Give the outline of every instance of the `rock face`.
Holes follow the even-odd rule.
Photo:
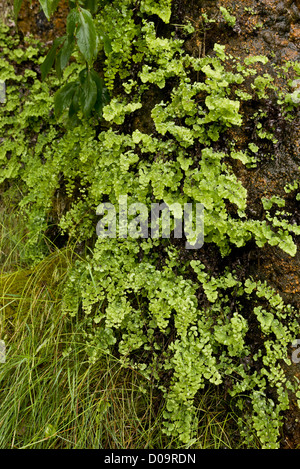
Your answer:
[[[213,53],[213,46],[216,42],[226,46],[226,52],[236,57],[244,58],[250,55],[266,55],[271,64],[282,65],[287,61],[300,61],[300,1],[256,0],[244,0],[240,1],[230,0],[195,0],[189,1],[174,0],[174,17],[178,23],[190,20],[196,31],[186,45],[189,52],[197,56]],[[300,154],[300,119],[296,119],[288,127],[279,112],[270,101],[268,112],[269,120],[267,124],[273,131],[278,142],[271,148],[266,145],[266,154],[272,153],[272,157],[265,158],[255,170],[245,171],[243,167],[236,167],[235,171],[248,193],[248,203],[250,214],[259,218],[262,208],[260,201],[262,197],[284,196],[284,185],[299,178]],[[279,249],[268,246],[262,249],[253,249],[247,254],[252,260],[247,267],[258,276],[269,281],[290,302],[300,308],[300,284],[299,280],[300,252],[293,258],[286,255]],[[236,19],[235,25],[231,28],[220,15],[220,6],[225,7]],[[233,130],[232,138],[237,142],[244,140],[249,129]],[[210,18],[216,19],[204,33],[200,18],[204,12]],[[291,202],[289,209],[294,215],[294,223],[300,223],[300,214],[299,207]]]
[[[195,32],[185,45],[188,51],[197,57],[212,53],[213,45],[217,42],[226,46],[226,52],[235,56],[244,58],[250,55],[266,55],[273,64],[281,65],[288,61],[300,61],[300,0],[221,0],[173,0],[173,23],[181,24],[188,20],[194,25]],[[299,179],[300,153],[300,120],[294,120],[292,125],[288,126],[272,102],[266,104],[269,108],[267,125],[272,129],[278,142],[271,147],[266,147],[266,155],[272,150],[272,157],[263,159],[254,170],[246,170],[242,167],[236,166],[234,170],[248,192],[248,203],[251,216],[261,217],[261,198],[265,196],[284,196],[284,186],[293,181]],[[243,250],[235,250],[228,261],[233,268],[242,265],[246,273],[268,281],[289,302],[300,309],[300,250],[292,259],[278,248],[268,246],[261,248],[251,246]],[[37,0],[33,1],[30,8],[30,0],[24,0],[19,19],[19,28],[23,34],[30,32],[47,42],[64,33],[68,2],[62,1],[54,19],[48,22],[41,11]],[[286,448],[299,446],[300,430],[294,412],[287,417],[285,440]],[[237,20],[231,28],[220,16],[219,6],[225,7]],[[293,222],[300,225],[300,206],[291,198],[288,209],[293,215]],[[216,20],[205,32],[201,26],[201,17],[203,13]],[[238,142],[245,138],[250,129],[241,129],[231,136]],[[286,372],[300,375],[300,366],[295,364]],[[215,252],[207,262],[215,263]],[[204,255],[209,256],[209,247]],[[300,242],[296,238],[296,242],[300,249]]]
[[[300,1],[284,0],[247,0],[197,1],[185,2],[186,6],[179,0],[175,0],[178,13],[187,17],[197,26],[202,13],[206,12],[209,18],[218,18],[220,5],[224,7],[237,19],[234,27],[230,28],[221,23],[207,31],[205,35],[196,31],[188,46],[195,54],[200,51],[200,47],[210,53],[215,42],[226,45],[226,52],[241,58],[251,55],[266,55],[273,64],[282,65],[287,61],[300,61]],[[254,171],[245,171],[243,167],[235,168],[236,173],[248,191],[248,203],[251,214],[259,218],[261,209],[261,198],[267,196],[284,195],[284,186],[292,180],[299,180],[300,152],[300,118],[294,120],[292,125],[287,126],[279,112],[274,108],[269,114],[272,121],[268,123],[273,129],[278,142],[273,148],[273,158],[265,159]],[[236,257],[231,256],[232,266],[242,264],[248,273],[267,281],[290,303],[300,309],[300,242],[297,238],[298,251],[295,257],[288,256],[282,250],[267,245],[263,248],[253,247],[243,253],[237,252]],[[284,431],[284,448],[294,448],[299,447],[300,432],[299,411],[295,405],[287,416]],[[294,214],[294,222],[300,225],[300,203],[290,202],[289,211]],[[285,373],[300,376],[300,365],[294,364],[287,369]],[[241,133],[233,135],[236,140],[245,138],[246,129],[241,129]]]
[[[59,4],[54,16],[48,21],[40,6],[39,0],[23,0],[22,6],[19,14],[18,25],[19,30],[25,35],[29,33],[33,34],[37,38],[41,39],[45,42],[51,41],[65,33],[66,18],[68,13],[68,0],[60,0]]]

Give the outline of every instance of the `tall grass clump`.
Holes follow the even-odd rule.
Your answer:
[[[178,441],[166,437],[162,430],[165,404],[159,391],[152,382],[142,377],[138,370],[125,368],[121,359],[108,353],[95,363],[90,363],[86,349],[85,333],[89,328],[86,315],[71,317],[64,312],[62,299],[65,279],[79,255],[71,245],[59,250],[52,247],[45,259],[33,266],[26,262],[23,256],[26,246],[26,234],[21,214],[13,211],[12,206],[8,203],[0,209],[1,242],[0,299],[0,339],[5,340],[6,348],[6,361],[0,365],[0,448],[39,449],[103,448],[108,449],[176,448],[182,446]],[[195,447],[202,448],[224,448],[237,447],[239,438],[234,423],[234,416],[220,392],[209,387],[201,395],[197,404],[199,419],[199,429]]]

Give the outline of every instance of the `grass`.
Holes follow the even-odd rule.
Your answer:
[[[12,17],[13,13],[13,1],[11,0],[0,0],[0,19],[5,23]]]
[[[159,392],[152,383],[146,382],[137,370],[125,369],[117,358],[108,354],[92,365],[88,360],[82,333],[86,327],[86,317],[71,317],[63,312],[62,293],[65,278],[77,257],[74,248],[69,246],[60,250],[51,247],[45,259],[34,266],[27,263],[25,257],[26,231],[21,216],[8,203],[0,208],[1,250],[0,283],[0,338],[6,342],[6,362],[0,364],[0,449],[144,449],[179,449],[180,444],[167,438],[162,431],[164,403]],[[221,390],[209,386],[198,398],[199,430],[194,447],[200,449],[239,448],[241,444],[234,413],[230,410]]]

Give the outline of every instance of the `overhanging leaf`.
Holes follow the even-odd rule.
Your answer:
[[[92,76],[90,71],[83,70],[80,75],[81,87],[81,91],[80,98],[83,114],[87,117],[89,116],[96,102],[97,98],[97,86]]]
[[[74,94],[79,85],[79,84],[78,80],[75,81],[67,84],[57,91],[54,98],[55,114],[57,118],[61,116],[64,111],[65,110],[70,107],[71,104],[73,99]]]
[[[49,20],[52,14],[53,14],[57,7],[60,0],[39,0],[41,6],[48,20]]]
[[[68,37],[74,37],[75,30],[79,21],[79,14],[77,10],[76,9],[72,9],[68,15],[67,18],[66,26],[67,32]]]
[[[98,0],[85,0],[84,3],[84,8],[88,10],[93,14],[95,14],[97,10],[98,6]]]
[[[17,19],[22,5],[23,0],[14,0],[14,11],[15,23],[17,23]]]
[[[79,23],[76,32],[77,43],[80,51],[88,63],[91,64],[96,53],[97,45],[97,38],[96,31],[92,16],[90,12],[86,10],[81,8],[79,14]]]
[[[104,50],[106,55],[107,55],[112,52],[111,40],[105,35],[103,39]]]
[[[97,28],[99,40],[103,43],[105,53],[107,55],[112,52],[111,40],[109,38],[102,27],[101,26],[97,26],[99,27]]]
[[[97,99],[94,106],[96,111],[99,115],[102,115],[102,108],[110,102],[110,98],[109,93],[106,87],[103,79],[99,76],[95,70],[91,70],[91,75],[97,86]]]
[[[74,49],[74,40],[70,37],[68,37],[65,41],[62,48],[61,49],[58,54],[56,60],[56,70],[59,77],[61,76],[61,74],[62,70],[66,67],[69,61],[71,55]]]
[[[70,119],[74,117],[73,116],[77,115],[78,112],[80,108],[79,98],[80,92],[80,87],[78,86],[74,93],[71,104],[69,110],[69,117]]]
[[[55,39],[52,46],[47,55],[44,61],[41,65],[40,67],[42,76],[42,80],[44,80],[47,75],[52,67],[55,59],[57,50],[64,40],[65,40],[66,36],[63,36],[63,37]]]

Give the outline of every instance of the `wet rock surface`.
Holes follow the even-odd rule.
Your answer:
[[[250,55],[266,55],[273,64],[282,65],[287,61],[300,61],[300,1],[254,0],[245,0],[240,2],[229,0],[227,1],[215,1],[191,2],[189,15],[196,21],[204,10],[211,17],[218,17],[218,6],[225,6],[237,20],[234,28],[228,28],[225,24],[206,32],[206,48],[209,55],[215,42],[226,45],[226,51],[234,56],[244,58]],[[284,185],[294,180],[299,180],[300,152],[300,124],[299,115],[290,126],[286,124],[275,107],[273,112],[269,113],[272,119],[271,125],[278,143],[266,149],[267,158],[263,159],[256,169],[250,171],[241,166],[234,169],[248,192],[248,209],[252,217],[260,218],[262,209],[261,197],[284,196]],[[299,249],[295,257],[291,257],[279,249],[268,245],[261,249],[254,246],[243,253],[235,252],[236,259],[231,258],[233,267],[242,265],[249,275],[268,281],[283,297],[286,301],[300,309],[300,244],[299,237],[294,239]],[[282,440],[282,448],[300,448],[300,413],[295,401],[285,417],[284,434]],[[291,195],[290,204],[287,198],[288,209],[293,215],[293,222],[300,224],[300,206]],[[287,375],[300,377],[300,366],[296,362],[286,368]],[[241,129],[242,135],[236,134],[232,136],[235,140],[246,138],[244,134],[246,129]]]
[[[69,10],[67,0],[61,0],[55,13],[50,20],[47,19],[41,8],[38,0],[24,0],[20,11],[18,21],[18,28],[21,33],[25,35],[31,34],[47,43],[52,41],[65,33],[66,18]]]
[[[225,45],[227,53],[243,59],[251,55],[264,55],[268,57],[270,64],[282,65],[287,61],[300,61],[300,1],[254,0],[244,0],[240,2],[229,0],[223,1],[211,0],[184,2],[175,0],[175,15],[181,16],[183,20],[190,20],[196,29],[195,33],[186,45],[190,52],[196,55],[205,50],[207,54],[213,53],[214,42]],[[248,208],[250,216],[260,218],[262,210],[261,197],[284,196],[284,185],[299,179],[300,153],[300,122],[298,117],[290,125],[281,116],[278,108],[271,101],[266,103],[269,121],[264,124],[271,129],[278,142],[274,144],[266,143],[261,160],[256,169],[247,170],[241,165],[236,165],[234,170],[248,192]],[[300,286],[299,282],[300,262],[299,252],[293,259],[278,249],[267,247],[263,249],[251,250],[251,257],[257,259],[253,267],[258,277],[267,279],[295,306],[300,307]],[[231,138],[242,147],[251,134],[251,127],[231,131]],[[225,7],[236,19],[235,27],[229,27],[220,16],[219,6]],[[203,13],[217,20],[204,34],[199,19]],[[300,223],[299,204],[292,200],[289,207],[295,223]],[[276,78],[271,66],[267,71]],[[247,109],[248,113],[253,113],[255,109]]]
[[[188,46],[196,56],[199,51],[199,43],[210,55],[215,41],[226,46],[226,52],[242,59],[250,55],[266,55],[273,64],[282,65],[287,61],[300,61],[300,1],[254,0],[245,0],[240,2],[229,0],[227,1],[192,1],[188,7],[188,16],[195,26],[199,25],[199,18],[204,11],[211,18],[218,18],[220,6],[226,7],[230,13],[236,17],[236,25],[232,28],[219,21],[217,27],[213,27],[204,34],[196,31]],[[273,130],[278,144],[266,146],[264,157],[255,169],[247,170],[242,166],[235,165],[234,171],[248,191],[248,209],[251,217],[260,219],[262,215],[261,197],[284,196],[284,185],[299,179],[300,153],[300,124],[299,115],[289,126],[275,107],[267,112],[272,121],[268,123]],[[243,251],[237,250],[233,251],[229,263],[237,269],[262,280],[267,280],[283,297],[286,301],[300,309],[300,250],[293,258],[278,248],[266,245],[263,249],[251,246]],[[300,413],[295,401],[286,416],[282,441],[282,448],[300,448]],[[290,202],[287,198],[288,209],[293,215],[293,223],[300,224],[300,213],[299,202],[291,195]],[[252,130],[243,128],[239,131],[233,130],[232,137],[235,141],[243,143]],[[286,368],[286,375],[300,376],[300,366],[296,362]],[[178,11],[185,11],[182,2],[177,1]],[[300,248],[300,240],[295,238],[296,245]],[[269,106],[274,106],[270,101]]]

